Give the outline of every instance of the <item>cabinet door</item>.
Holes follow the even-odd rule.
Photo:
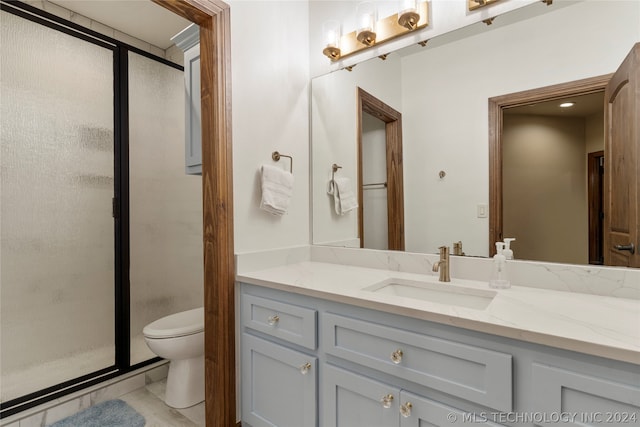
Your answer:
[[[400,427],[421,427],[426,426],[449,427],[468,427],[472,425],[479,427],[484,426],[500,426],[487,420],[490,414],[475,414],[463,411],[411,393],[403,390],[400,394],[399,408],[401,416]]]
[[[640,424],[640,385],[637,374],[628,376],[628,384],[612,381],[604,377],[598,377],[597,371],[587,373],[570,371],[561,368],[534,363],[532,369],[534,404],[534,408],[537,413],[549,414],[554,415],[545,417],[535,424],[551,427],[558,424],[557,414],[565,414],[568,418],[565,425],[587,426],[592,425],[604,425],[608,427],[634,425]]]
[[[351,372],[328,365],[323,365],[323,417],[326,417],[321,421],[322,427],[353,427],[357,426],[376,427],[393,427],[399,424],[398,402],[399,394],[399,389]]]
[[[184,55],[185,95],[185,162],[187,174],[202,174],[202,169],[201,126],[201,96],[200,73],[200,48],[199,44],[187,50]]]
[[[253,427],[315,427],[317,415],[317,359],[307,355],[245,333],[242,342],[242,420]]]

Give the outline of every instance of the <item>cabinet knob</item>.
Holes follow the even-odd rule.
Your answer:
[[[311,370],[312,366],[309,362],[306,362],[306,363],[300,366],[299,369],[300,373],[303,375],[305,375]]]
[[[406,418],[410,417],[411,414],[412,404],[411,402],[406,402],[406,403],[400,406],[400,412],[402,416]]]
[[[400,349],[398,349],[393,352],[392,353],[390,357],[392,362],[395,364],[400,364],[402,360],[403,355],[403,351]]]
[[[383,407],[387,409],[390,408],[394,399],[394,396],[391,394],[387,394],[380,399],[380,403],[381,402]]]
[[[273,314],[275,315],[269,316],[267,320],[269,325],[273,326],[278,323],[280,319],[278,315],[277,314]]]

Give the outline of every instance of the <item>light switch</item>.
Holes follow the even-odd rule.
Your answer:
[[[487,218],[488,214],[488,208],[486,204],[478,204],[477,207],[477,217],[480,218]]]

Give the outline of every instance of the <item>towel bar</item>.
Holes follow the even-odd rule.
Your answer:
[[[335,163],[332,166],[332,181],[333,181],[335,177],[335,173],[340,169],[343,167],[341,166],[340,166]]]
[[[285,157],[290,159],[290,173],[292,173],[293,161],[293,160],[292,156],[282,154],[277,151],[274,151],[272,154],[272,159],[277,162],[278,161],[279,161],[281,157]]]
[[[379,188],[386,188],[387,186],[387,182],[383,182],[381,183],[377,183],[363,184],[362,186],[364,190],[371,189],[375,189],[372,187],[376,187],[383,186]]]

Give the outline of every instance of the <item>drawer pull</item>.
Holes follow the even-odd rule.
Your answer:
[[[406,418],[410,417],[411,414],[412,404],[411,402],[406,402],[406,403],[400,406],[400,412],[403,417]]]
[[[394,399],[393,395],[391,394],[387,394],[380,399],[380,403],[381,402],[383,407],[387,409],[390,408]]]
[[[392,353],[390,357],[392,362],[395,364],[400,364],[402,360],[403,355],[403,351],[400,349],[398,349],[393,352]]]
[[[278,323],[280,319],[278,315],[276,313],[275,315],[269,316],[267,320],[269,325],[272,326],[273,326]]]
[[[306,375],[310,370],[312,367],[312,365],[308,362],[306,362],[306,363],[299,367],[299,370],[302,375]]]

